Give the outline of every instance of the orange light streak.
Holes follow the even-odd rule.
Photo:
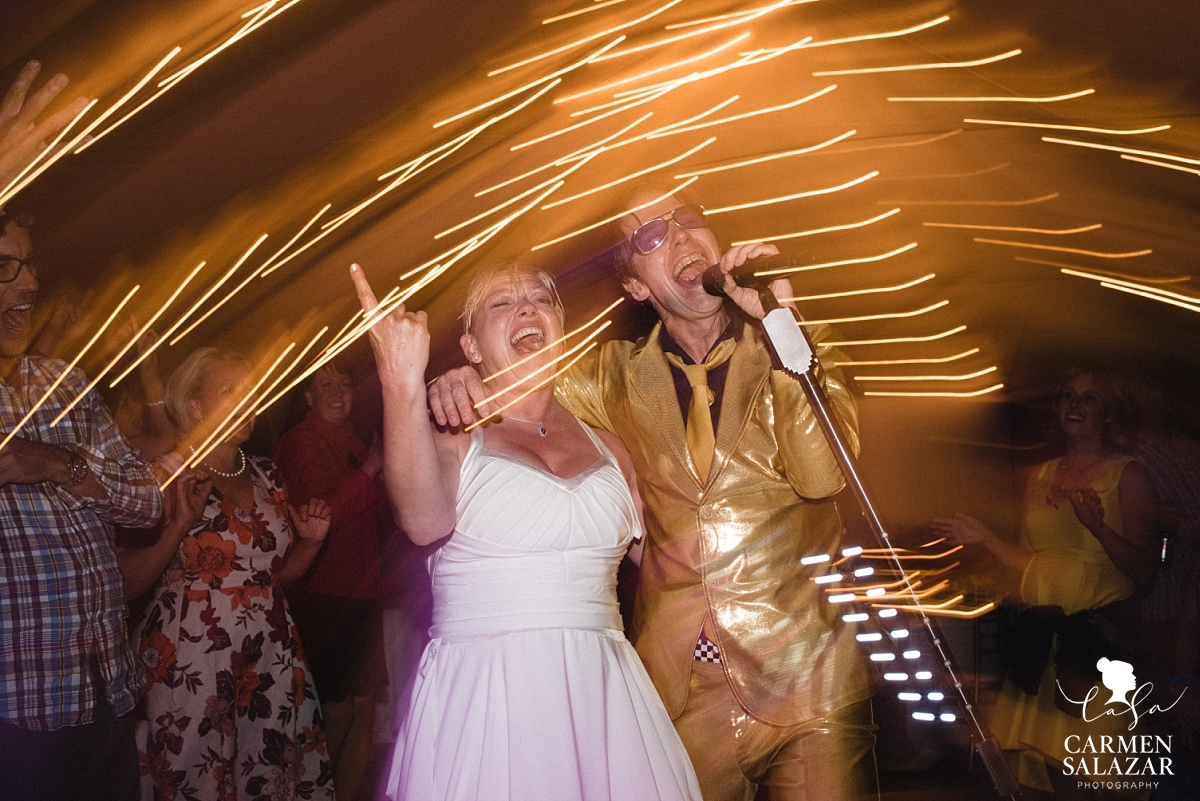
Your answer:
[[[999,62],[1022,54],[1022,49],[1015,49],[995,56],[970,61],[954,62],[928,63],[899,66],[822,71],[812,72],[813,77],[821,77],[841,75],[883,73],[923,70],[972,67]]]
[[[674,89],[687,83],[688,78],[681,78],[670,82],[666,82],[654,89],[625,92],[614,95],[615,99],[569,113],[569,118],[573,119],[579,117],[590,115],[608,109],[619,107],[624,110],[643,105],[667,94]]]
[[[906,375],[894,376],[868,376],[858,375],[854,378],[859,381],[961,381],[976,378],[997,371],[996,365],[972,373],[959,375],[945,375],[911,376]]]
[[[755,272],[756,276],[789,274],[852,264],[869,263],[885,260],[917,247],[916,241],[889,252],[876,256],[857,258],[797,267],[791,267]]]
[[[665,194],[653,200],[617,214],[580,229],[532,247],[530,251],[536,251],[615,221],[640,209],[645,208],[666,198],[674,195],[698,179],[692,177]]]
[[[1194,165],[1200,165],[1200,160],[1154,151],[1149,151],[1118,146],[1101,144],[1054,137],[1043,136],[1041,141],[1094,149],[1158,158]]]
[[[966,118],[963,122],[970,123],[1004,126],[1024,127],[1045,129],[1066,130],[1114,135],[1131,135],[1151,133],[1169,129],[1170,125],[1166,124],[1148,128],[1134,129],[1113,129],[1061,124],[1035,123],[1019,121],[997,120]]]
[[[106,320],[84,346],[77,355],[58,376],[42,396],[28,411],[0,443],[1,451],[36,413],[99,338],[116,317],[121,310],[139,289],[141,285],[135,285],[113,311]]]
[[[653,115],[653,112],[648,112],[641,117],[613,134],[579,150],[553,161],[475,193],[475,197],[479,197],[532,176],[551,167],[560,166],[574,159],[584,158],[591,150],[604,150],[602,146],[637,126]]]
[[[1056,192],[1030,199],[1013,201],[965,200],[929,201],[903,201],[903,205],[928,206],[978,206],[1001,207],[1013,207],[1036,204],[1057,198],[1060,194]],[[888,201],[876,201],[880,205],[894,205],[896,201],[886,200]]]
[[[559,98],[553,101],[556,104],[565,103],[592,94],[601,92],[689,64],[704,60],[724,50],[748,37],[750,33],[743,33],[707,52],[652,69],[645,72],[597,87]]]
[[[597,323],[625,300],[622,296],[612,303],[600,313],[583,325],[565,334],[560,338],[550,343],[544,347],[552,347],[571,338]],[[497,377],[504,374],[539,355],[535,352],[523,358],[512,365],[482,379],[482,383],[487,383]]]
[[[1004,387],[1004,383],[998,383],[986,388],[971,392],[916,392],[894,391],[866,391],[862,394],[866,396],[891,397],[934,397],[957,398],[968,398],[977,397],[995,392]]]
[[[836,83],[800,99],[777,106],[760,109],[741,114],[684,127],[674,129],[664,132],[647,135],[649,140],[724,124],[762,115],[790,109],[820,97],[836,89]]]
[[[296,4],[300,0],[292,0],[270,14],[266,14],[276,3],[272,0],[242,15],[242,19],[253,16],[254,18],[212,51],[188,64],[172,75],[160,82],[157,86],[170,88],[168,84],[172,86],[222,51],[244,38],[290,7]]]
[[[747,54],[739,55],[738,59],[730,63],[704,71],[692,73],[686,76],[634,89],[625,90],[614,94],[616,98],[641,96],[659,90],[670,91],[685,85],[699,82],[744,67],[755,66],[778,57],[786,51],[764,51],[760,50]],[[798,43],[803,44],[810,41],[812,37],[807,37]]]
[[[790,4],[789,0],[783,0],[769,6],[747,12],[745,16],[731,21],[720,22],[695,30],[613,52],[597,59],[598,62],[630,55],[661,47],[727,28],[748,23]]]
[[[956,327],[934,335],[850,341],[829,341],[820,344],[832,347],[841,347],[867,345],[894,344],[925,342],[939,340],[966,330],[967,325],[960,325]]]
[[[907,312],[884,313],[840,318],[834,318],[819,320],[803,320],[798,323],[803,326],[812,326],[824,324],[835,324],[849,322],[904,318],[919,316],[943,307],[949,304],[949,300],[944,300],[918,310]]]
[[[1000,231],[1043,234],[1048,235],[1067,235],[1096,230],[1103,226],[1099,223],[1082,227],[1067,229],[1050,229],[1004,226],[977,225],[928,222],[922,222],[924,226],[930,227]]]
[[[1005,96],[961,97],[887,97],[888,102],[1011,102],[1034,103],[1051,103],[1074,99],[1095,93],[1094,87],[1075,92],[1061,95],[1041,97]]]
[[[200,270],[205,266],[206,262],[201,262],[183,281],[163,304],[134,335],[131,339],[89,383],[81,394],[66,407],[59,414],[51,423],[51,427],[56,427],[61,421],[88,392],[95,388],[103,378],[152,326]]]
[[[253,250],[253,246],[216,282],[209,288],[199,300],[172,324],[168,329],[146,352],[142,354],[109,384],[110,388],[114,387],[130,373],[146,358],[152,353],[175,331],[218,289],[225,283],[249,256]]]
[[[1200,303],[1200,297],[1192,296],[1148,286],[1134,281],[1124,280],[1101,274],[1097,274],[1070,268],[1061,268],[1061,273],[1109,284],[1110,288],[1119,286],[1152,294],[1158,299],[1171,299],[1195,306]]]
[[[597,2],[592,6],[582,9],[547,18],[541,21],[543,25],[550,24],[565,19],[570,18],[615,5],[626,1],[624,0],[607,0],[607,2]]]
[[[895,181],[939,179],[951,179],[975,177],[1005,169],[1011,166],[1011,162],[1003,162],[990,167],[968,172],[931,174],[923,175],[900,175],[883,178],[880,180]],[[840,152],[854,152],[853,150],[839,151]],[[903,145],[895,145],[898,147]]]
[[[925,282],[935,277],[933,272],[920,278],[901,284],[890,286],[812,295],[783,298],[778,298],[782,302],[801,302],[814,300],[838,298],[862,295],[892,292],[910,288]]]
[[[637,178],[675,164],[691,156],[715,142],[717,137],[710,137],[702,143],[675,157],[666,161],[638,171],[593,188],[562,199],[557,200],[542,206],[540,210],[548,210],[624,183]]]
[[[1091,274],[1131,281],[1140,281],[1150,284],[1163,284],[1182,283],[1191,280],[1191,275],[1181,275],[1163,278],[1153,278],[1133,275],[1089,267]],[[1052,261],[1016,256],[1015,260],[1024,262],[1070,269],[1084,269],[1074,265]]]
[[[1143,291],[1121,285],[1108,282],[1101,282],[1100,286],[1135,295],[1182,308],[1195,312],[1200,313],[1200,305],[1183,303],[1148,291]]]
[[[995,602],[989,602],[981,606],[968,610],[945,609],[926,606],[897,606],[887,607],[903,611],[916,611],[931,616],[953,617],[963,619],[971,619],[980,617],[995,608]]]
[[[18,173],[0,193],[0,206],[2,206],[62,156],[54,158],[55,154],[65,152],[66,148],[61,151],[56,151],[57,145],[77,122],[84,116],[97,104],[99,100],[92,100],[57,134],[48,147],[44,149]]]
[[[473,405],[477,409],[518,388],[527,381],[532,380],[535,376],[552,367],[557,363],[567,358],[588,344],[604,330],[612,325],[612,321],[607,321],[570,349],[561,354],[546,364],[524,377],[506,387],[497,391],[482,401]]]
[[[959,594],[941,603],[937,604],[894,605],[890,604],[871,604],[875,608],[892,608],[903,611],[909,611],[931,613],[935,610],[945,610],[963,600],[964,596]]]
[[[963,549],[964,545],[959,545],[937,554],[916,554],[909,550],[901,548],[885,548],[865,549],[861,555],[865,559],[889,559],[893,557],[905,561],[922,561],[942,559]]]
[[[265,277],[276,270],[279,266],[268,267],[279,258],[322,216],[332,207],[332,203],[326,203],[326,205],[312,218],[281,248],[265,262],[260,269],[260,277]]]
[[[654,96],[641,100],[630,102],[595,116],[589,119],[565,127],[539,137],[514,145],[508,149],[513,152],[548,140],[587,126],[599,121],[649,102],[666,93],[665,91]]]
[[[592,349],[596,347],[597,343],[592,342],[570,362],[565,366],[526,391],[519,396],[464,429],[465,432],[469,431],[501,413],[522,400],[529,395],[552,382],[560,375],[568,370]]]
[[[798,199],[834,193],[856,186],[879,175],[879,171],[872,172],[853,180],[840,185],[783,196],[713,209],[706,210],[707,214],[711,215],[767,205]]]
[[[540,54],[492,71],[487,73],[487,77],[492,77],[544,59],[572,49],[586,43],[635,26],[652,18],[668,10],[678,4],[682,0],[670,0],[670,2],[643,16],[626,23],[605,30]]]
[[[1152,254],[1152,249],[1121,253],[1108,253],[1057,246],[974,237],[975,242],[1050,251],[1069,253],[1107,259],[1119,259],[1136,257]]]
[[[554,183],[562,180],[591,161],[601,151],[597,151],[588,155],[566,170],[548,179],[477,215],[435,235],[433,239],[437,240],[495,213]]]
[[[890,217],[899,212],[900,208],[895,208],[889,211],[864,221],[848,224],[808,230],[786,234],[741,241],[732,243],[734,246],[759,242],[770,242],[803,237],[823,233],[861,228]]]
[[[944,15],[932,20],[905,29],[875,34],[869,34],[845,38],[808,43],[796,43],[767,51],[771,52],[782,53],[794,50],[820,47],[864,41],[899,37],[929,29],[950,20],[949,16]]]
[[[770,161],[791,156],[805,154],[821,150],[855,135],[858,131],[852,130],[816,145],[789,151],[777,153],[716,167],[695,170],[673,176],[674,181],[687,177],[709,174]]]
[[[737,18],[743,18],[756,13],[762,9],[749,9],[744,11],[732,12],[679,23],[675,23],[665,26],[665,30],[671,30],[707,24],[718,21]],[[817,0],[790,0],[773,4],[773,8],[801,5],[819,1]]]
[[[1197,175],[1200,175],[1200,170],[1144,158],[1127,154],[1121,154],[1120,158],[1122,159],[1170,169],[1189,173]]]
[[[256,277],[262,268],[252,271],[239,285],[238,285],[222,299],[168,343],[173,346],[219,309]],[[258,239],[246,252],[234,268],[235,269],[245,262],[248,258],[268,236],[265,232]]]
[[[625,37],[621,36],[592,53],[566,67],[541,77],[484,103],[435,123],[432,128],[436,129],[451,123],[522,93],[527,90],[544,83],[555,81],[555,79],[591,62],[592,59],[623,41]]]
[[[949,585],[948,579],[922,590],[917,591],[916,587],[922,583],[916,583],[906,591],[890,593],[874,596],[866,596],[865,591],[874,587],[827,588],[826,592],[835,591],[844,592],[848,590],[855,591],[855,601],[881,601],[899,600],[912,598],[918,601],[931,596],[946,589]]]
[[[856,360],[834,361],[833,365],[838,367],[849,366],[884,366],[918,364],[939,364],[957,361],[980,352],[980,348],[976,347],[951,356],[936,358],[919,358],[884,360]]]

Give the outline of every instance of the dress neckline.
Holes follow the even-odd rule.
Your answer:
[[[585,483],[587,479],[596,474],[606,466],[614,462],[610,452],[593,432],[581,421],[575,418],[587,435],[597,452],[596,459],[574,475],[569,477],[560,476],[521,457],[488,447],[484,442],[482,428],[476,428],[471,433],[473,442],[480,454],[516,465],[560,485],[566,489],[572,490]]]

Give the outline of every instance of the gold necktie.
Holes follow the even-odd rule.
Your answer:
[[[702,482],[706,485],[715,451],[715,435],[709,408],[714,398],[707,382],[707,371],[729,360],[736,344],[734,338],[727,338],[718,343],[702,364],[685,364],[677,354],[664,353],[670,363],[683,372],[693,390],[686,426],[686,442]]]

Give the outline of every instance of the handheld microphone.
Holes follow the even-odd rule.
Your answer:
[[[735,268],[729,274],[738,286],[759,289],[765,288],[780,275],[760,276],[754,274],[757,272],[787,268],[797,264],[793,256],[778,254],[748,260],[740,266]],[[724,275],[721,271],[718,263],[707,267],[701,280],[705,289],[712,296],[723,296]]]

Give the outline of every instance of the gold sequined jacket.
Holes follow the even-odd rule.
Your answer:
[[[853,633],[811,579],[817,568],[801,566],[801,557],[836,552],[842,525],[831,498],[845,483],[798,382],[775,370],[759,333],[748,324],[731,357],[716,437],[715,454],[707,486],[702,485],[686,445],[684,424],[668,364],[659,343],[659,326],[644,340],[606,342],[560,378],[556,389],[563,404],[586,423],[618,434],[631,452],[645,504],[647,534],[634,620],[633,641],[672,719],[683,713],[696,641],[705,620],[737,700],[754,718],[780,726],[806,721],[871,695],[870,682]],[[822,381],[849,438],[857,450],[857,411],[840,371],[822,367]],[[827,358],[826,349],[818,345],[818,358]]]

